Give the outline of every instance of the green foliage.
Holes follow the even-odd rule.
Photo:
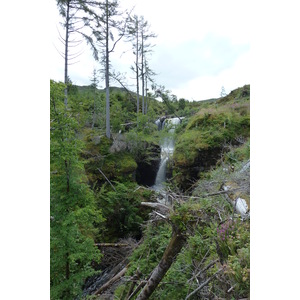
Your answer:
[[[148,132],[148,130],[150,126],[154,126],[150,124],[148,128],[144,129],[142,128],[144,127],[139,127],[139,129],[133,129],[127,133],[126,134],[126,142],[128,146],[129,151],[137,162],[143,161],[147,161],[148,160],[150,164],[151,162],[151,157],[153,157],[153,153],[155,145],[157,145],[158,141],[158,133],[156,128],[156,131],[151,131],[155,129],[151,129],[148,135],[144,132]]]
[[[183,123],[176,131],[175,149],[173,157],[174,163],[174,175],[176,175],[175,182],[181,186],[187,182],[201,176],[201,174],[191,174],[191,170],[201,167],[203,171],[208,171],[210,167],[216,164],[222,153],[228,150],[223,148],[225,144],[238,145],[240,140],[247,141],[250,135],[250,110],[249,99],[247,89],[237,89],[229,95],[217,101],[206,103],[206,108],[202,108],[199,112],[190,118],[185,118]],[[246,143],[243,149],[240,149],[235,152],[228,155],[238,156],[238,159],[243,159],[249,156],[249,148]],[[229,162],[232,159],[228,158]]]
[[[106,219],[106,231],[104,234],[103,239],[111,241],[112,240],[128,236],[139,237],[141,234],[141,224],[147,217],[148,210],[142,209],[139,204],[146,199],[143,197],[147,195],[135,190],[137,187],[135,183],[129,182],[124,183],[114,182],[115,191],[106,185],[103,185],[97,196],[97,200],[98,206],[102,209],[103,215]]]
[[[244,161],[250,159],[250,137],[246,142],[239,147],[234,148],[230,151],[224,154],[224,162],[227,163],[234,164],[237,162],[239,162]]]
[[[234,285],[235,285],[235,295],[241,297],[241,296],[246,297],[250,297],[250,249],[249,244],[247,247],[238,249],[236,255],[231,255],[228,260],[226,272]]]
[[[179,111],[180,110],[184,110],[186,105],[186,103],[185,99],[181,98],[180,97],[178,104]]]
[[[166,248],[170,238],[172,230],[170,225],[164,223],[155,225],[148,224],[143,232],[143,242],[132,254],[130,258],[130,266],[126,274],[129,276],[133,276],[137,271],[137,270],[142,274],[140,279],[145,280],[151,272],[156,266],[160,260]],[[128,290],[128,286],[122,285],[116,290],[116,296],[123,294]]]
[[[139,114],[138,116],[137,131],[137,132],[142,133],[147,136],[148,134],[148,136],[152,134],[157,131],[157,127],[156,126],[151,118],[151,114],[150,116],[148,115]]]
[[[83,162],[78,158],[84,144],[76,138],[76,131],[78,128],[78,123],[72,116],[69,111],[66,111],[63,103],[64,95],[64,84],[50,81],[51,121],[51,127],[50,160],[51,166],[50,189],[50,211],[51,215],[50,232],[51,241],[50,246],[50,251],[51,255],[50,260],[51,299],[71,299],[80,294],[82,285],[86,277],[93,274],[92,262],[97,262],[101,258],[101,254],[94,244],[94,236],[99,232],[95,225],[100,228],[103,218],[100,210],[96,208],[94,196],[93,192],[88,187],[84,173]]]
[[[191,213],[189,204],[185,204],[178,207],[177,208],[173,214],[170,217],[171,222],[182,232],[184,232],[186,231],[189,224],[193,222],[193,217]]]
[[[250,233],[249,222],[242,222],[238,219],[234,220],[234,221],[230,220],[217,227],[217,238],[216,240],[218,244],[220,252],[222,253],[222,258],[227,260],[229,255],[233,256],[237,254],[237,249],[243,247],[249,243],[250,239]]]

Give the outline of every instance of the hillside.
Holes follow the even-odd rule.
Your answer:
[[[71,299],[90,295],[91,299],[170,299],[187,299],[210,298],[214,295],[227,299],[249,297],[249,271],[250,198],[249,183],[250,161],[250,85],[238,88],[225,97],[198,102],[189,102],[183,99],[171,99],[164,93],[162,102],[149,98],[147,114],[136,114],[136,94],[131,95],[119,88],[113,88],[110,95],[111,111],[111,139],[105,136],[105,97],[103,91],[89,87],[69,86],[69,107],[66,115],[64,104],[64,84],[51,81],[51,286],[52,299]],[[161,142],[171,136],[167,126],[159,131],[155,121],[171,117],[182,116],[182,122],[175,128],[175,146],[173,156],[168,160],[166,189],[164,193],[156,192],[152,189],[161,159]],[[156,277],[149,280],[151,274]],[[246,202],[247,208],[242,210]]]

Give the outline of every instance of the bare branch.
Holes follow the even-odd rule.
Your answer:
[[[169,211],[171,210],[171,208],[163,204],[156,202],[158,203],[146,202],[141,202],[141,205],[146,206],[153,208],[159,208],[157,209],[161,208],[165,209]]]
[[[130,247],[130,245],[129,244],[119,243],[95,243],[96,246],[101,247],[113,247],[117,248],[124,247]]]
[[[116,190],[114,186],[113,185],[102,171],[100,168],[97,168],[97,169],[105,178],[112,187],[115,192],[116,192]]]
[[[167,219],[167,217],[155,211],[152,211],[159,216],[164,219]]]
[[[186,296],[185,300],[187,300],[188,299],[199,291],[205,286],[215,277],[216,277],[216,275],[222,271],[223,271],[223,268],[222,268],[218,270],[213,276],[208,279],[197,288],[191,293],[190,294]]]
[[[94,291],[94,295],[99,295],[109,288],[109,287],[123,276],[126,272],[128,268],[128,265],[124,268],[117,274],[111,279],[103,285],[102,285],[100,289],[98,289],[95,293]]]

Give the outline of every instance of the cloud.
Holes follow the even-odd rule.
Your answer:
[[[230,68],[225,69],[216,76],[210,75],[203,75],[192,79],[187,82],[181,86],[172,90],[173,95],[174,93],[179,98],[185,98],[189,100],[203,100],[212,98],[216,98],[220,97],[221,89],[223,85],[227,93],[228,93],[232,90],[242,86],[246,84],[250,84],[251,76],[251,54],[249,50],[238,57]]]
[[[136,9],[134,13],[144,16],[151,26],[151,31],[158,33],[158,38],[152,41],[156,45],[149,62],[150,68],[158,74],[155,78],[156,82],[164,86],[180,97],[200,100],[219,96],[222,85],[226,91],[249,82],[249,63],[243,63],[243,58],[249,51],[249,41],[251,22],[244,2],[239,0],[226,1],[210,1],[186,0],[185,5],[178,1],[144,0],[124,0],[120,3],[125,8],[129,8],[136,3]],[[89,84],[93,68],[101,69],[100,65],[93,60],[91,52],[88,48],[83,55],[78,58],[80,62],[69,67],[69,75],[72,81],[79,85]],[[134,88],[135,81],[134,74],[130,71],[130,67],[135,62],[131,51],[120,55],[131,48],[121,40],[111,58],[112,65],[116,71],[127,73],[127,82]],[[57,53],[53,45],[50,55],[53,62],[50,66],[50,78],[63,80],[63,60]],[[52,41],[58,47],[56,24],[59,28],[57,17],[54,18]],[[56,7],[53,3],[53,15],[58,14]],[[103,81],[99,84],[104,86]]]
[[[158,48],[151,63],[159,74],[156,79],[162,82],[168,89],[182,88],[186,86],[187,82],[200,77],[212,77],[217,76],[223,71],[232,67],[240,56],[249,51],[249,44],[234,45],[227,37],[219,37],[213,34],[209,34],[200,41],[198,40],[190,40],[174,46],[170,45],[168,47],[165,45]]]

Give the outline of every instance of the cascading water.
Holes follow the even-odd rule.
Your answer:
[[[166,181],[166,177],[167,163],[169,159],[173,154],[174,150],[174,136],[173,136],[175,129],[176,125],[180,124],[180,119],[176,117],[177,118],[173,118],[165,119],[161,125],[161,120],[157,119],[156,124],[157,124],[159,129],[168,126],[169,128],[168,132],[171,134],[169,135],[162,140],[161,145],[161,159],[159,169],[157,173],[154,186],[152,187],[155,191],[163,193],[164,187],[164,182]]]

